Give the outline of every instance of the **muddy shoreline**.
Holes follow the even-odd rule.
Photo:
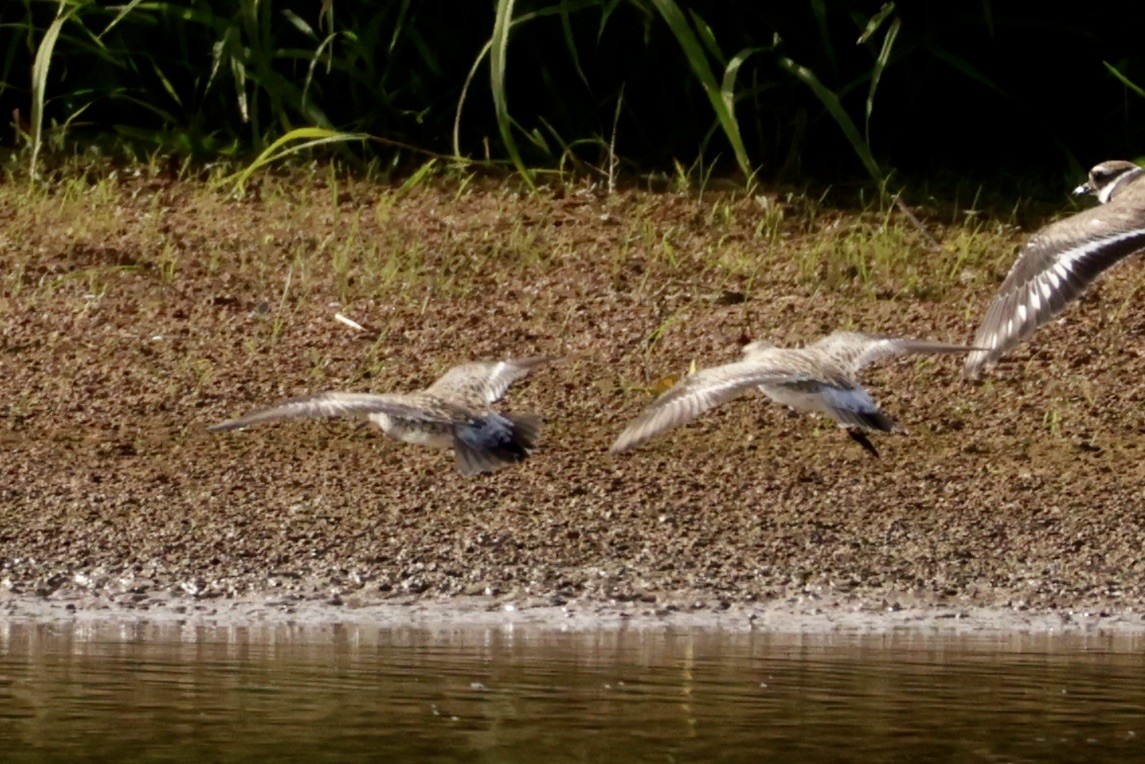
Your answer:
[[[0,622],[58,623],[99,627],[117,624],[178,625],[217,628],[287,625],[306,630],[342,624],[382,629],[419,629],[428,631],[471,628],[573,632],[626,631],[669,633],[685,631],[855,636],[915,633],[938,637],[1025,635],[1058,636],[1107,636],[1145,638],[1145,614],[1135,610],[1045,611],[950,605],[929,606],[870,603],[832,598],[729,605],[712,609],[704,600],[683,598],[657,607],[644,603],[607,603],[576,599],[556,606],[546,598],[507,600],[489,597],[403,597],[384,601],[357,596],[316,600],[262,594],[235,599],[199,600],[173,596],[113,600],[89,596],[34,598],[0,596]]]
[[[239,202],[197,183],[141,177],[74,194],[36,194],[2,188],[0,376],[0,601],[7,618],[184,616],[205,606],[231,618],[402,618],[441,607],[432,618],[535,618],[556,628],[668,623],[743,629],[754,619],[783,630],[924,628],[1137,629],[1145,606],[1145,311],[1138,294],[1145,272],[1140,258],[1124,264],[981,383],[966,383],[952,359],[905,360],[871,369],[868,388],[908,432],[877,439],[881,459],[872,459],[831,425],[749,396],[626,455],[606,452],[613,438],[671,376],[733,358],[748,338],[798,345],[840,327],[965,342],[1026,232],[1001,222],[967,230],[918,211],[945,248],[936,254],[904,223],[882,213],[807,210],[775,197],[697,196],[567,189],[526,196],[497,188],[429,186],[405,194],[357,180],[333,193],[319,181],[286,178]],[[421,388],[456,362],[530,355],[570,356],[510,390],[504,410],[538,413],[547,421],[540,449],[524,464],[471,480],[457,474],[448,454],[387,441],[377,430],[349,420],[291,422],[214,436],[205,427],[258,407],[323,390],[380,392]],[[333,318],[342,312],[367,328],[356,332]]]

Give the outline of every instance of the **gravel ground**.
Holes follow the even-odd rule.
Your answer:
[[[344,609],[425,603],[459,612],[520,611],[619,619],[709,613],[715,625],[788,611],[796,629],[825,613],[867,613],[894,626],[910,612],[941,621],[969,613],[1016,613],[1013,628],[1097,618],[1108,624],[1136,624],[1145,605],[1145,317],[1141,258],[1122,267],[980,384],[960,380],[958,359],[899,360],[871,370],[868,387],[909,433],[875,438],[883,457],[874,460],[830,424],[748,395],[629,454],[608,454],[610,441],[672,375],[733,358],[749,337],[799,344],[841,327],[966,342],[1024,232],[1007,230],[1002,250],[957,272],[931,296],[898,288],[889,269],[818,284],[798,255],[858,213],[824,212],[809,226],[791,209],[776,234],[758,228],[778,202],[627,191],[609,198],[581,189],[520,196],[498,188],[424,187],[406,195],[368,184],[283,181],[234,202],[196,182],[143,177],[17,201],[11,188],[1,209],[0,442],[5,462],[0,492],[0,603],[10,615],[119,611],[297,613],[316,618]],[[509,391],[503,410],[540,413],[547,422],[542,445],[528,462],[494,474],[464,479],[447,453],[396,443],[354,420],[288,422],[214,436],[205,426],[284,399],[328,389],[381,392],[422,387],[455,362],[534,354],[569,355]],[[901,267],[928,274],[950,273],[951,246],[936,254],[908,241]],[[358,333],[332,319],[339,310],[368,328]],[[933,224],[944,243],[959,231]]]

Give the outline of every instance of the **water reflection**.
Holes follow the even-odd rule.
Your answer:
[[[758,760],[764,756],[858,760],[968,759],[1017,761],[1106,756],[1122,758],[1145,751],[1145,644],[1139,638],[1020,636],[986,639],[899,635],[869,638],[759,634],[607,632],[578,634],[496,628],[423,630],[341,625],[307,627],[0,623],[0,757],[162,760],[185,759],[234,760],[278,758],[447,761],[628,760]]]

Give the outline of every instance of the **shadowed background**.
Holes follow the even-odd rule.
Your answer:
[[[1003,194],[1072,186],[1083,169],[1104,158],[1138,156],[1141,144],[1140,11],[1098,2],[1054,10],[1041,3],[684,2],[669,0],[448,3],[350,1],[102,3],[70,0],[63,3],[22,1],[0,8],[0,108],[11,126],[2,141],[9,146],[27,144],[42,107],[43,142],[50,149],[114,140],[116,147],[205,158],[255,153],[292,129],[308,126],[365,133],[387,141],[341,146],[341,153],[401,168],[426,158],[393,142],[432,152],[505,162],[516,156],[519,167],[605,170],[612,147],[625,172],[755,173],[767,180],[834,183],[881,179],[942,184],[970,177],[988,181]],[[493,60],[504,54],[504,70],[491,72],[484,46],[492,40]],[[458,115],[470,71],[474,74]]]

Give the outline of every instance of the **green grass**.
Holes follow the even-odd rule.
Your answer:
[[[0,17],[0,94],[15,107],[20,160],[33,176],[76,147],[96,146],[116,155],[175,157],[185,172],[219,159],[240,159],[234,180],[241,189],[256,172],[292,154],[326,156],[403,176],[432,158],[455,162],[467,171],[513,169],[529,187],[552,176],[592,177],[614,192],[626,167],[658,177],[674,173],[678,186],[708,188],[711,179],[733,176],[742,187],[779,176],[800,182],[806,159],[840,179],[862,171],[879,194],[909,184],[893,172],[899,146],[887,144],[885,127],[913,117],[921,94],[969,104],[984,96],[1021,107],[1032,81],[1011,92],[1002,86],[1036,59],[1052,84],[1060,44],[1046,61],[1002,37],[1014,28],[1036,30],[1022,39],[1041,40],[1045,31],[1089,46],[1108,37],[1106,49],[1116,50],[1123,25],[1076,12],[1059,23],[1041,12],[995,19],[989,5],[939,4],[925,16],[901,15],[895,3],[707,4],[675,0],[507,0],[459,7],[446,25],[432,8],[407,0],[308,2],[134,0],[116,5],[87,0],[25,1],[6,5]],[[1109,96],[1102,120],[1089,120],[1096,139],[1108,125],[1132,135],[1133,113],[1143,79],[1138,60],[1101,61],[1096,57],[1091,84]],[[1056,134],[1045,137],[1056,165],[1076,171],[1077,160]],[[958,147],[933,140],[927,148],[936,161]]]
[[[51,325],[44,342],[81,343],[93,327],[131,347],[175,358],[173,379],[155,383],[175,401],[188,391],[206,399],[237,380],[236,364],[265,365],[269,359],[299,358],[301,371],[281,389],[266,381],[265,398],[274,400],[289,385],[363,383],[354,389],[403,387],[408,375],[429,376],[428,365],[496,353],[584,351],[584,373],[568,396],[585,420],[602,429],[610,412],[592,408],[600,399],[619,409],[618,387],[644,401],[690,367],[733,360],[743,336],[796,344],[837,328],[907,332],[944,339],[964,338],[1026,234],[1013,225],[1015,205],[996,213],[914,208],[922,224],[939,243],[937,251],[897,207],[872,197],[865,206],[844,205],[837,194],[749,194],[739,191],[660,193],[623,189],[611,194],[590,182],[549,182],[533,192],[434,160],[399,184],[367,178],[343,165],[307,161],[296,154],[252,174],[240,199],[225,182],[241,164],[224,164],[179,180],[179,169],[156,157],[136,166],[79,158],[57,162],[36,185],[20,182],[26,168],[13,166],[0,184],[0,208],[9,211],[0,238],[0,310],[16,323],[32,316]],[[1032,427],[1075,440],[1091,420],[1095,432],[1120,432],[1121,420],[1100,417],[1101,389],[1074,380],[1058,404],[1020,410]],[[952,402],[935,428],[956,427],[999,399],[1042,400],[1045,353],[1023,374],[1017,365],[1003,385],[989,379]],[[1111,279],[1098,309],[1106,312],[1101,335],[1114,347],[1126,343],[1113,319],[1132,305],[1135,287]],[[910,397],[925,394],[926,379],[954,379],[950,359],[924,360],[892,369]],[[891,400],[926,449],[927,415]],[[362,322],[373,334],[358,333],[334,321],[336,311]],[[219,337],[179,333],[179,326],[223,327]],[[945,448],[953,439],[935,429],[933,442]],[[128,365],[150,369],[146,353]],[[903,387],[883,383],[888,398]],[[147,344],[158,333],[170,341]]]
[[[381,185],[331,165],[297,161],[297,156],[248,178],[244,197],[231,195],[234,166],[217,165],[203,179],[171,180],[159,164],[122,167],[96,162],[85,167],[80,158],[63,163],[40,184],[0,183],[0,204],[13,211],[0,247],[0,295],[11,298],[30,292],[56,293],[77,288],[97,296],[130,274],[176,287],[225,272],[242,273],[242,283],[275,308],[273,321],[282,321],[293,306],[317,296],[349,305],[361,300],[399,300],[405,303],[478,294],[505,279],[541,279],[569,268],[600,269],[618,288],[654,305],[686,298],[707,305],[756,299],[783,283],[857,300],[941,301],[970,289],[988,289],[1006,268],[1023,233],[1007,222],[982,215],[964,216],[962,224],[938,223],[932,214],[924,223],[941,244],[932,251],[925,236],[893,206],[848,210],[827,205],[821,197],[714,192],[670,196],[629,191],[568,208],[562,200],[582,192],[579,183],[560,184],[525,195],[430,160],[399,185]],[[45,265],[36,266],[16,242],[25,243]],[[677,309],[671,308],[656,321],[670,327]],[[650,327],[653,342],[667,329]],[[271,323],[272,340],[282,329]]]

